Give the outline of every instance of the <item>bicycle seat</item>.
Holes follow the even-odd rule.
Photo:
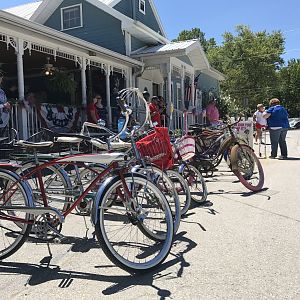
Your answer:
[[[54,143],[50,141],[42,142],[31,142],[23,140],[18,140],[15,145],[28,148],[42,148],[51,147],[55,144]]]
[[[65,136],[58,136],[60,137],[55,137],[54,140],[55,142],[62,143],[67,143],[71,144],[75,143],[77,144],[81,142],[82,142],[83,139],[79,137]]]
[[[132,143],[125,142],[120,140],[117,142],[111,142],[111,149],[114,150],[129,149],[130,149],[132,145],[130,144]]]

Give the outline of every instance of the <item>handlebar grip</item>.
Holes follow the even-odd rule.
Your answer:
[[[122,97],[117,97],[116,99],[118,104],[122,111],[123,112],[127,112],[127,110],[123,99],[120,98]]]

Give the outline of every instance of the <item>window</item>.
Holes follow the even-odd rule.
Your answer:
[[[146,5],[145,0],[139,0],[139,11],[144,14],[147,12],[145,11],[146,9]]]
[[[75,5],[67,7],[61,8],[61,26],[62,30],[66,30],[75,28],[82,27],[83,26],[82,13],[82,5],[80,4],[76,5]]]

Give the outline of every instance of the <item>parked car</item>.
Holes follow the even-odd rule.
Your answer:
[[[289,121],[291,129],[299,129],[300,127],[300,118],[290,118]]]

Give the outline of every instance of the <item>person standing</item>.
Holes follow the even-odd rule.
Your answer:
[[[209,101],[207,106],[206,109],[206,116],[208,121],[210,125],[214,126],[219,125],[220,121],[219,120],[220,114],[219,116],[219,111],[216,105],[216,101],[217,100],[213,99]]]
[[[158,105],[160,113],[161,119],[161,125],[162,123],[164,127],[167,127],[167,121],[166,123],[167,115],[167,109],[165,101],[163,97],[162,96],[158,96]]]
[[[97,94],[95,94],[93,98],[91,103],[89,104],[87,108],[88,120],[89,122],[97,124],[100,118],[101,119],[105,121],[106,121],[106,110],[102,103],[102,99],[101,95]]]
[[[262,130],[266,128],[267,124],[267,120],[263,117],[263,114],[265,110],[263,104],[258,104],[257,106],[257,110],[253,115],[253,120],[255,123],[256,132],[255,137],[255,141],[257,144],[257,141],[262,139]]]
[[[159,109],[158,102],[158,98],[157,96],[153,96],[149,105],[150,114],[151,118],[151,120],[154,126],[162,127],[161,126],[161,115]]]
[[[5,93],[1,86],[3,79],[4,75],[3,71],[0,70],[0,137],[3,137],[7,136],[7,127],[9,120],[10,116],[10,112],[11,106],[9,102],[7,102],[7,98]]]
[[[269,102],[270,107],[265,111],[263,115],[267,122],[269,129],[271,144],[271,155],[269,158],[273,159],[277,157],[278,144],[281,152],[279,159],[287,159],[288,155],[286,139],[287,132],[290,126],[289,127],[288,115],[287,111],[284,107],[280,105],[280,100],[276,98],[272,98]]]

